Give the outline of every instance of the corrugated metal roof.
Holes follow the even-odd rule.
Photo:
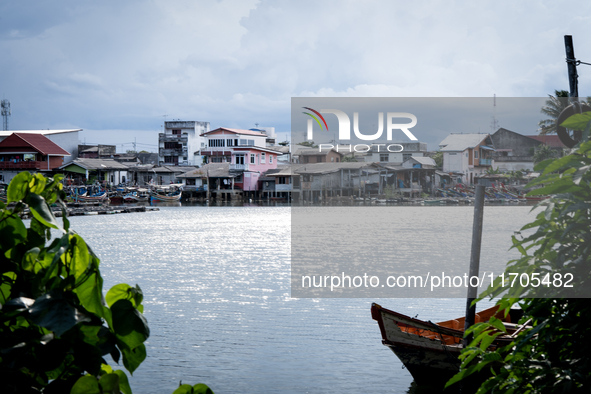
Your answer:
[[[63,165],[58,168],[62,169],[72,165],[76,165],[85,169],[90,170],[98,170],[96,169],[105,170],[127,170],[129,167],[112,159],[100,159],[82,158],[78,158],[74,160]]]
[[[295,173],[316,174],[326,174],[336,172],[342,169],[346,169],[357,170],[366,167],[370,167],[370,163],[360,162],[338,162],[332,163],[324,163],[302,164],[298,165],[298,168],[294,170]]]
[[[436,165],[436,163],[434,159],[430,157],[412,157],[408,160],[412,159],[423,165],[437,166]]]
[[[239,174],[230,174],[229,167],[229,163],[209,163],[200,168],[188,172],[177,176],[177,178],[196,178],[207,177],[207,176],[215,178],[232,178],[237,176]]]
[[[485,139],[490,135],[488,134],[454,134],[452,133],[443,140],[439,145],[441,151],[463,151],[469,148],[473,148],[481,143]]]

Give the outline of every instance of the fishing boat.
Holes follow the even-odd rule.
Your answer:
[[[163,187],[163,188],[155,190],[150,190],[150,200],[156,202],[173,202],[180,201],[183,192],[179,189],[175,190],[167,187]]]
[[[463,340],[465,318],[463,317],[437,323],[416,319],[387,309],[373,302],[371,309],[372,318],[378,322],[383,344],[391,349],[398,357],[411,374],[418,386],[442,386],[455,374],[459,371],[460,365],[459,355],[463,347]],[[517,333],[526,327],[511,323],[519,319],[521,310],[512,311],[506,318],[503,312],[498,312],[498,306],[490,308],[477,313],[475,322],[486,322],[493,316],[501,320],[507,329],[507,333],[497,337],[491,345],[492,349],[510,342]]]
[[[91,195],[85,194],[87,195],[79,195],[75,196],[76,201],[83,202],[102,202],[108,199],[108,195],[106,191],[102,191]]]
[[[149,189],[138,189],[130,192],[126,194],[123,198],[124,202],[129,203],[147,202],[150,198],[150,194],[148,190]]]

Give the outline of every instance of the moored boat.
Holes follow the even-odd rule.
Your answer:
[[[164,202],[171,202],[180,201],[182,195],[182,191],[180,189],[174,190],[170,188],[164,188],[157,190],[150,190],[150,200],[157,202],[159,201]]]
[[[378,322],[382,338],[382,343],[393,351],[412,375],[416,383],[421,386],[442,386],[455,374],[459,371],[460,363],[459,356],[463,346],[464,325],[465,321],[464,317],[437,323],[416,319],[384,308],[377,304],[373,303],[371,308],[372,318]],[[476,322],[486,322],[493,316],[501,320],[507,329],[507,333],[496,338],[490,347],[492,348],[509,343],[513,338],[511,334],[518,330],[519,325],[511,323],[512,317],[516,322],[518,311],[505,317],[503,312],[499,312],[496,306],[476,313]]]

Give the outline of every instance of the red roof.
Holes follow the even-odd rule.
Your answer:
[[[529,135],[531,136],[526,136],[528,137],[541,142],[544,144],[554,148],[566,148],[566,147],[560,140],[558,136],[559,135]]]
[[[43,135],[39,134],[25,133],[14,133],[9,136],[0,142],[0,150],[5,152],[11,149],[20,149],[24,151],[31,151],[31,147],[35,151],[44,155],[71,156],[68,152]]]

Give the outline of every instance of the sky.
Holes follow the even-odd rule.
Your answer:
[[[360,1],[145,0],[107,1],[55,0],[51,2],[33,0],[0,3],[0,94],[12,104],[9,130],[81,128],[80,142],[117,145],[117,150],[124,153],[136,141],[138,150],[157,151],[157,135],[166,119],[208,121],[212,127],[251,128],[257,126],[275,127],[280,141],[290,137],[291,97],[493,97],[544,97],[558,89],[568,90],[567,67],[565,61],[564,34],[573,35],[576,59],[591,63],[591,2],[535,1]],[[591,95],[591,66],[578,66],[580,96]],[[445,137],[432,132],[426,142],[433,146]],[[535,124],[532,130],[515,131],[534,135]]]

